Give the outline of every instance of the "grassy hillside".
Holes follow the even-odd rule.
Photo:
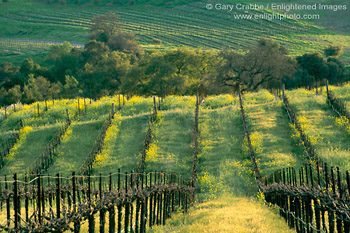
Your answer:
[[[83,162],[85,161],[88,155],[92,148],[92,146],[95,141],[102,126],[103,121],[99,120],[100,121],[87,121],[83,122],[73,123],[70,129],[63,140],[63,143],[59,147],[57,154],[56,159],[54,163],[47,172],[49,174],[63,173],[65,175],[71,175],[73,171],[79,171]]]
[[[289,96],[291,106],[295,109],[302,127],[305,132],[311,139],[311,143],[315,146],[317,154],[326,162],[334,166],[338,166],[343,169],[346,170],[350,168],[350,164],[348,158],[350,151],[348,140],[349,140],[349,135],[346,130],[346,128],[339,124],[336,116],[326,102],[326,97],[323,95],[315,95],[315,91],[307,91],[303,89],[296,90],[287,92],[288,98]]]
[[[238,232],[281,232],[288,232],[287,225],[278,215],[278,211],[263,205],[254,181],[250,160],[244,135],[238,98],[231,95],[208,96],[201,104],[199,116],[199,152],[196,203],[187,216],[177,215],[166,226],[153,228],[153,232],[222,232],[231,232],[233,228]],[[45,147],[65,118],[65,109],[68,108],[72,116],[72,124],[62,138],[62,142],[57,148],[57,153],[54,162],[45,174],[57,174],[70,175],[72,171],[78,171],[86,160],[109,112],[112,104],[119,106],[119,96],[105,97],[91,103],[87,102],[85,115],[77,116],[77,100],[57,100],[41,117],[35,116],[35,103],[31,105],[23,105],[1,122],[1,137],[6,137],[18,118],[22,118],[29,124],[20,131],[20,139],[11,150],[4,167],[0,171],[0,175],[11,176],[14,172],[23,173],[28,166],[41,155]],[[298,142],[283,110],[281,101],[265,90],[255,93],[244,94],[244,103],[253,145],[257,156],[257,160],[263,175],[268,175],[274,170],[290,166],[297,167],[303,163],[304,152]],[[195,97],[169,96],[162,101],[157,120],[152,124],[153,138],[146,157],[146,170],[160,170],[179,173],[186,178],[190,177],[193,157],[193,143],[192,135],[194,123]],[[106,134],[102,151],[97,156],[93,168],[94,174],[102,174],[115,173],[120,167],[123,173],[135,169],[140,160],[143,144],[153,103],[153,98],[134,97],[122,104]],[[339,123],[326,102],[324,94],[316,95],[312,92],[301,89],[287,92],[291,105],[295,108],[303,127],[312,140],[320,157],[334,166],[340,166],[343,170],[350,169],[347,158],[349,149],[347,145],[349,133],[345,127]],[[341,100],[348,101],[348,86],[331,88]]]
[[[165,99],[160,108],[164,110],[158,112],[157,118],[152,127],[153,139],[146,156],[146,170],[150,171],[154,170],[158,170],[178,173],[187,178],[190,177],[192,166],[193,150],[191,146],[192,134],[194,123],[194,117],[195,97],[179,97],[173,96]]]
[[[298,167],[302,165],[306,157],[303,156],[303,148],[297,145],[299,142],[291,140],[292,130],[287,116],[282,107],[282,101],[275,98],[272,94],[265,90],[258,93],[252,93],[245,96],[244,103],[246,106],[246,112],[250,128],[252,142],[256,149],[258,161],[263,174],[270,174],[274,171],[276,167]]]
[[[115,118],[107,132],[104,149],[98,156],[94,166],[94,171],[97,173],[111,173],[116,172],[117,167],[123,170],[131,170],[136,168],[143,146],[144,138],[146,134],[149,118],[153,102],[152,98],[147,98],[133,97],[123,107],[120,113],[120,116]]]
[[[273,13],[269,10],[255,10],[243,11],[235,10],[231,12],[216,10],[206,10],[206,3],[197,1],[189,2],[180,1],[170,2],[170,5],[162,4],[162,1],[145,2],[141,1],[140,4],[116,6],[103,2],[99,5],[85,4],[81,5],[69,4],[64,6],[58,5],[49,5],[41,2],[13,0],[2,4],[0,11],[0,22],[3,26],[0,35],[0,46],[1,54],[0,61],[11,60],[18,62],[23,58],[27,56],[43,58],[43,53],[47,50],[50,43],[67,41],[80,44],[86,42],[91,20],[94,16],[112,11],[118,14],[126,30],[134,32],[141,43],[148,49],[165,49],[177,46],[201,47],[208,49],[219,49],[229,47],[235,49],[245,49],[261,37],[267,37],[275,39],[288,47],[293,55],[301,54],[306,52],[319,51],[327,45],[341,43],[345,47],[344,60],[349,60],[349,25],[347,24],[349,16],[343,12],[317,11],[321,18],[313,21],[305,20],[301,21],[289,19],[285,20],[239,20],[234,18],[234,14],[256,14]],[[160,39],[164,42],[161,46],[152,44],[154,38]],[[259,1],[256,3],[267,4],[267,1]],[[232,0],[228,2],[236,3],[241,1]]]
[[[28,126],[21,130],[20,136],[20,140],[16,144],[11,150],[9,156],[6,157],[5,162],[6,166],[0,170],[0,175],[5,175],[17,173],[23,174],[29,167],[33,166],[33,162],[39,157],[44,150],[46,146],[52,138],[59,127],[58,125],[51,125],[51,126],[35,128],[29,127]]]

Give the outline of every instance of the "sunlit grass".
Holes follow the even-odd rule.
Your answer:
[[[315,95],[314,92],[310,92],[299,88],[298,90],[288,91],[287,94],[290,100],[291,105],[296,111],[303,129],[310,138],[314,145],[317,153],[320,157],[333,166],[338,166],[343,169],[346,170],[350,168],[350,161],[348,158],[350,154],[349,137],[345,128],[342,127],[336,123],[336,116],[326,102],[326,97],[323,95]]]
[[[100,163],[94,166],[94,172],[99,173],[101,172],[105,174],[111,172],[111,173],[116,172],[119,167],[123,171],[130,171],[136,168],[143,146],[143,141],[145,136],[148,123],[149,115],[138,115],[140,116],[128,117],[124,117],[117,120],[120,122],[115,122],[115,124],[119,124],[118,131],[115,135],[112,136],[112,140],[104,147],[108,152],[106,157],[102,159]]]
[[[155,227],[148,232],[164,232],[193,233],[197,232],[220,233],[225,232],[229,233],[233,232],[238,233],[257,232],[255,233],[283,232],[287,233],[295,232],[294,230],[289,228],[283,219],[278,214],[277,210],[273,209],[262,204],[254,198],[240,197],[235,197],[229,194],[223,194],[220,198],[207,202],[199,204],[189,210],[189,214],[179,214],[168,220],[167,225]]]
[[[77,172],[81,169],[83,164],[87,159],[89,154],[93,147],[95,141],[100,132],[102,126],[105,121],[98,120],[100,121],[80,122],[76,122],[72,124],[72,133],[69,139],[65,141],[59,146],[57,151],[57,155],[54,162],[46,173],[51,174],[61,173],[65,175],[71,175],[73,171]]]
[[[167,111],[161,111],[157,121],[152,127],[154,138],[146,157],[146,168],[148,171],[153,170],[159,170],[169,172],[176,172],[186,177],[190,177],[193,157],[193,150],[191,147],[192,132],[194,124],[194,111],[171,110]]]
[[[299,142],[292,139],[292,132],[290,127],[288,118],[282,107],[282,101],[277,99],[265,89],[257,93],[251,93],[244,96],[244,104],[250,130],[253,147],[255,147],[257,154],[257,160],[263,174],[268,176],[278,168],[287,167],[300,167],[305,159],[303,148],[299,144]]]
[[[179,215],[172,219],[165,227],[155,228],[153,232],[233,232],[263,232],[280,232],[279,228],[288,233],[287,225],[278,215],[276,211],[260,204],[256,198],[257,190],[252,173],[250,159],[244,148],[243,127],[237,97],[231,95],[209,96],[202,104],[200,108],[199,121],[200,137],[198,169],[198,186],[195,207],[188,215]],[[183,175],[186,179],[190,177],[193,158],[193,146],[192,135],[194,123],[195,97],[169,96],[163,101],[157,119],[152,127],[154,138],[146,158],[146,170],[161,170],[167,172],[175,172]],[[105,174],[116,172],[118,168],[127,171],[134,169],[139,161],[150,115],[153,109],[153,98],[145,98],[135,96],[125,102],[117,116],[107,134],[104,150],[97,158],[94,168],[95,174],[101,173]],[[288,134],[289,127],[287,118],[283,114],[281,103],[272,96],[262,92],[247,95],[245,102],[249,123],[258,142],[260,137],[262,156],[259,162],[265,173],[290,164],[294,165],[298,163],[297,159],[292,156],[293,149],[293,141]],[[111,108],[112,103],[119,107],[119,100],[116,96],[103,98],[87,106],[87,113],[79,121],[75,120],[57,149],[58,153],[54,163],[47,173],[53,175],[58,172],[70,176],[72,171],[78,171],[86,159],[92,147]],[[77,109],[77,103],[73,101],[71,105],[71,109]],[[86,223],[82,227],[83,232],[88,229]],[[98,213],[96,219],[96,230],[98,225]]]
[[[11,151],[10,154],[6,159],[5,166],[1,171],[1,175],[7,174],[7,175],[11,174],[18,173],[24,174],[31,166],[34,166],[33,162],[42,154],[46,146],[53,137],[61,125],[57,124],[49,126],[36,128],[26,127],[22,130],[26,130],[26,135],[20,135],[20,139],[18,143],[16,143],[13,149],[14,150],[13,155]]]

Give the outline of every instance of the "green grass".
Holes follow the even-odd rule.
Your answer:
[[[315,93],[301,89],[289,91],[286,93],[290,100],[291,105],[296,111],[298,118],[306,133],[310,137],[312,144],[316,147],[316,152],[319,156],[319,157],[332,166],[338,166],[342,169],[347,170],[350,168],[349,154],[350,156],[349,137],[345,128],[336,123],[336,117],[326,102],[326,97],[323,95],[315,95]]]
[[[114,123],[120,125],[110,133],[117,135],[112,137],[112,141],[105,145],[106,157],[102,157],[100,162],[97,163],[94,167],[94,172],[97,174],[101,172],[105,174],[109,173],[115,173],[119,167],[123,172],[127,171],[128,172],[136,168],[143,146],[143,141],[146,134],[149,116],[147,115],[140,115],[132,117],[125,117],[116,120],[118,121]]]
[[[292,140],[292,132],[288,118],[282,107],[282,101],[277,99],[265,89],[257,93],[251,93],[244,96],[244,105],[250,130],[252,143],[257,153],[257,160],[262,173],[264,175],[268,176],[278,168],[285,167],[300,167],[305,159],[303,148],[300,146],[298,141]]]
[[[154,170],[170,172],[175,172],[180,174],[187,178],[191,175],[192,162],[193,158],[193,150],[191,147],[192,131],[194,124],[194,111],[174,110],[169,111],[161,111],[158,117],[158,122],[155,123],[152,128],[154,137],[146,157],[146,170],[150,171]]]
[[[268,11],[251,11],[244,12],[236,10],[232,12],[213,10],[207,10],[204,2],[177,2],[171,7],[167,7],[162,4],[147,3],[147,12],[144,5],[127,6],[99,5],[80,5],[54,6],[32,1],[11,0],[0,9],[0,22],[3,26],[0,34],[0,38],[12,40],[20,45],[16,46],[0,44],[0,49],[3,55],[0,61],[12,60],[19,63],[22,57],[37,57],[47,50],[48,45],[37,45],[33,43],[19,43],[20,40],[43,40],[60,42],[65,41],[77,43],[86,43],[88,32],[91,25],[91,20],[94,16],[112,11],[117,13],[124,24],[125,30],[134,32],[141,43],[148,49],[164,49],[181,46],[187,46],[195,48],[215,49],[230,48],[239,50],[248,48],[261,37],[267,37],[277,40],[290,49],[292,55],[298,55],[306,52],[321,51],[323,47],[332,44],[339,44],[339,39],[346,41],[343,45],[348,52],[350,46],[348,42],[349,30],[346,23],[349,16],[340,11],[335,14],[316,11],[322,16],[320,20],[311,21],[285,20],[237,20],[233,18],[234,14],[246,13],[250,14],[263,13],[272,13]],[[151,41],[155,38],[161,39],[163,43],[158,47]],[[349,54],[347,51],[343,57],[345,61],[349,61]],[[326,28],[315,26],[314,23],[326,26]],[[258,1],[266,4],[268,1]],[[242,2],[234,0],[233,3]],[[39,46],[43,48],[36,51]],[[336,23],[330,24],[330,20]],[[33,50],[27,50],[30,46]],[[337,35],[337,39],[332,37]]]
[[[1,130],[5,131],[7,130],[11,130],[17,125],[20,120],[23,120],[26,126],[42,126],[47,125],[54,124],[58,122],[63,122],[66,118],[66,109],[70,110],[69,111],[70,117],[74,118],[77,114],[77,99],[61,99],[63,100],[47,101],[48,111],[45,111],[45,106],[46,106],[44,101],[38,102],[28,105],[20,105],[16,112],[12,112],[8,117],[1,122]],[[39,106],[39,117],[38,114],[38,104]]]
[[[260,204],[255,198],[257,189],[253,179],[249,156],[245,150],[243,138],[244,135],[237,97],[229,95],[207,97],[200,107],[199,123],[200,133],[200,149],[198,165],[198,187],[197,202],[188,215],[178,215],[163,227],[156,227],[152,232],[216,232],[233,232],[246,232],[250,230],[257,232],[276,232],[280,229],[288,233],[287,225],[278,215],[276,211]],[[154,170],[179,173],[187,179],[191,174],[193,155],[192,133],[194,124],[195,96],[169,96],[162,102],[157,121],[152,126],[154,137],[146,158],[146,171]],[[117,113],[106,135],[105,146],[94,165],[94,173],[115,173],[119,167],[124,172],[135,168],[139,160],[147,127],[148,118],[152,110],[153,98],[134,97],[125,103],[121,111]],[[287,162],[293,163],[292,158],[288,153],[293,153],[292,141],[288,136],[288,122],[281,109],[280,102],[261,92],[247,95],[246,106],[252,128],[264,136],[267,143],[262,143],[264,155],[260,162],[265,172],[285,166]],[[88,105],[86,115],[73,121],[57,150],[57,155],[53,164],[46,173],[52,175],[59,173],[70,176],[73,171],[77,172],[85,161],[92,147],[111,108],[111,104],[115,103],[117,108],[119,101],[117,96],[103,98]],[[47,143],[47,136],[49,132],[39,135],[34,129],[19,146],[18,151],[33,147],[29,151],[32,157],[31,161],[43,152],[43,148]],[[49,125],[38,127],[46,132],[50,127],[57,127],[54,118],[58,121],[65,118],[61,112],[52,108],[40,121],[32,116],[33,106],[23,105],[21,115],[28,118],[33,125],[47,121]],[[27,156],[14,160],[12,167],[28,163]],[[77,109],[77,100],[72,100],[66,105],[72,111]],[[2,174],[13,174],[10,166],[4,168]],[[277,153],[276,157],[270,157],[266,155]],[[278,147],[275,151],[269,147]],[[57,102],[57,109],[61,105]],[[34,146],[39,142],[41,146]]]
[[[348,111],[350,110],[350,84],[345,84],[347,85],[336,87],[338,86],[330,86],[329,88],[333,93],[337,99],[338,99],[344,103]]]
[[[212,109],[221,108],[230,105],[234,104],[238,104],[238,99],[229,94],[225,94],[225,95],[214,96],[210,96],[206,97],[204,101],[201,105],[202,108],[208,109]]]
[[[0,172],[1,175],[18,173],[19,174],[24,174],[29,167],[33,166],[33,162],[42,154],[46,146],[53,137],[58,129],[60,125],[52,125],[44,127],[35,128],[30,132],[26,136],[26,137],[19,147],[15,149],[15,151],[11,157],[11,155],[6,158],[5,166]]]
[[[229,233],[233,232],[238,233],[245,233],[249,232],[262,233],[271,233],[280,232],[291,233],[296,231],[289,228],[283,219],[279,215],[277,210],[266,206],[260,203],[255,198],[239,197],[235,197],[230,194],[225,194],[218,199],[196,205],[196,206],[190,209],[188,214],[177,214],[170,219],[165,226],[157,226],[148,232],[155,233],[171,232],[186,233],[204,232],[211,233]]]
[[[198,173],[199,193],[197,197],[201,200],[207,200],[215,198],[223,192],[229,191],[236,196],[249,195],[256,193],[256,188],[253,182],[249,156],[242,153],[242,146],[244,133],[242,125],[241,116],[237,104],[234,105],[228,106],[212,110],[207,110],[201,107],[200,116],[200,150],[198,166]]]
[[[91,150],[104,122],[105,121],[99,120],[95,121],[85,122],[74,122],[71,127],[71,132],[66,133],[66,138],[63,139],[62,144],[58,147],[57,154],[54,162],[49,169],[47,173],[52,175],[58,173],[66,175],[70,175],[73,171],[77,172],[81,169],[83,164],[86,160]]]
[[[151,98],[145,98],[137,96],[134,96],[128,100],[122,108],[122,110],[121,114],[124,116],[136,116],[134,115],[149,113],[153,111],[153,99]]]
[[[185,110],[192,110],[194,111],[196,103],[196,98],[192,96],[167,96],[161,103],[161,110],[174,110],[178,109]],[[156,103],[159,104],[159,103],[160,102]]]

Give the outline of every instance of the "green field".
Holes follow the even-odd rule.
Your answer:
[[[0,34],[0,48],[1,54],[0,61],[12,61],[19,63],[25,56],[43,59],[51,42],[60,43],[67,41],[74,43],[83,44],[87,41],[87,37],[92,17],[109,12],[114,12],[119,15],[126,31],[134,32],[141,43],[148,49],[167,49],[172,47],[187,46],[194,48],[216,49],[231,48],[238,50],[246,49],[256,42],[260,37],[266,37],[274,39],[289,48],[292,55],[298,55],[308,52],[320,51],[329,44],[340,44],[345,47],[342,58],[346,63],[350,64],[350,45],[349,34],[350,30],[348,24],[349,14],[342,12],[317,11],[312,13],[320,14],[320,20],[269,20],[265,19],[257,20],[243,20],[234,18],[234,14],[261,14],[272,13],[270,9],[266,10],[255,10],[243,11],[235,9],[231,12],[215,10],[207,10],[205,2],[178,2],[168,6],[161,4],[144,3],[140,5],[126,6],[116,6],[108,4],[92,5],[88,4],[80,5],[69,4],[64,6],[58,5],[50,5],[33,1],[12,0],[7,3],[2,3],[0,10],[0,23],[2,27]],[[163,43],[159,46],[152,42],[154,38],[161,39]],[[267,1],[259,1],[256,3],[267,4]],[[231,0],[231,4],[242,1]],[[308,12],[295,12],[303,14]]]
[[[297,141],[291,140],[290,136],[292,133],[287,115],[282,108],[282,101],[275,98],[272,94],[265,90],[258,93],[249,94],[245,96],[246,113],[249,121],[252,142],[256,149],[258,161],[263,174],[270,174],[274,171],[276,167],[298,167],[302,166],[303,162],[306,158],[303,154],[303,147],[296,145]]]
[[[325,95],[315,95],[314,91],[308,91],[301,89],[287,92],[291,105],[295,110],[301,125],[305,133],[309,136],[311,143],[315,146],[317,155],[326,162],[334,166],[338,166],[344,170],[348,170],[350,167],[350,163],[348,159],[349,153],[349,143],[348,145],[349,135],[345,127],[337,123],[337,116],[331,109],[327,103]]]
[[[195,232],[199,229],[204,232],[229,232],[233,228],[240,232],[279,232],[281,228],[285,232],[289,232],[287,225],[278,215],[278,210],[264,205],[257,191],[243,130],[241,115],[237,97],[231,95],[207,96],[200,105],[199,124],[198,187],[194,206],[187,215],[175,215],[166,226],[156,227],[150,232]],[[10,154],[6,159],[5,166],[0,170],[0,174],[10,176],[14,173],[24,174],[30,164],[40,156],[54,134],[65,118],[65,106],[72,112],[72,124],[63,136],[53,163],[45,174],[56,174],[69,175],[74,171],[79,172],[87,158],[110,110],[113,102],[119,108],[119,96],[105,97],[87,104],[86,113],[80,116],[74,115],[77,110],[77,100],[58,100],[40,117],[35,116],[35,105],[23,105],[1,122],[1,138],[9,133],[16,120],[22,117],[29,124],[20,131],[20,139],[11,150]],[[255,150],[258,164],[263,175],[267,176],[277,169],[302,166],[305,157],[305,153],[284,111],[281,100],[264,89],[258,92],[245,94],[243,99],[253,146]],[[151,126],[153,138],[146,156],[146,171],[158,170],[182,174],[186,179],[190,177],[193,157],[193,142],[192,135],[194,124],[195,96],[170,96],[159,102],[161,106],[156,119]],[[102,151],[97,156],[93,166],[93,175],[115,173],[120,168],[122,172],[130,172],[140,161],[143,144],[154,99],[134,96],[122,104],[106,134]],[[345,124],[339,124],[336,117],[327,104],[324,94],[315,95],[315,91],[298,90],[286,91],[292,106],[296,111],[303,128],[313,143],[319,156],[333,166],[338,166],[343,170],[349,169],[348,155],[349,151],[347,142],[350,136]],[[350,105],[349,84],[342,87],[330,87],[338,98]]]

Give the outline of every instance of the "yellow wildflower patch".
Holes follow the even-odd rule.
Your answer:
[[[18,152],[18,150],[21,146],[25,140],[27,135],[33,130],[33,128],[29,126],[24,126],[26,127],[21,128],[19,134],[19,138],[17,142],[15,144],[10,150],[10,152],[6,159],[7,160],[13,160],[15,156]]]

